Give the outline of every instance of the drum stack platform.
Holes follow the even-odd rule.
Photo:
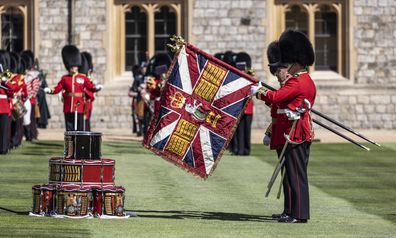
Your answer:
[[[115,161],[111,159],[101,159],[101,133],[81,131],[66,131],[64,139],[65,144],[63,157],[53,157],[49,159],[49,183],[45,185],[36,185],[32,187],[33,193],[33,210],[29,215],[36,216],[44,216],[78,218],[94,217],[105,218],[127,218],[124,209],[124,196],[125,188],[121,186],[115,186],[114,180],[115,176]]]

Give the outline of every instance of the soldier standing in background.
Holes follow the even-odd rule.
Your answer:
[[[249,98],[243,114],[241,117],[235,133],[236,141],[234,149],[234,153],[237,155],[250,155],[251,145],[251,126],[253,118],[253,99]],[[243,71],[252,76],[256,75],[251,66],[251,57],[245,52],[241,52],[236,55],[235,60],[235,67]]]
[[[66,131],[78,130],[83,131],[84,109],[85,104],[84,99],[84,94],[85,90],[88,90],[94,92],[98,91],[102,89],[102,85],[94,85],[87,77],[83,75],[78,73],[78,68],[82,63],[81,55],[79,50],[76,46],[72,45],[66,45],[62,50],[62,56],[63,62],[69,74],[63,76],[56,86],[53,89],[47,88],[44,89],[46,93],[52,94],[56,94],[62,92],[64,100],[64,105],[63,109],[65,120],[65,125]]]

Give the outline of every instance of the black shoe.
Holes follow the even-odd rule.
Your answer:
[[[297,219],[290,216],[289,216],[285,218],[281,218],[277,221],[279,222],[286,223],[307,223],[307,219]]]
[[[274,219],[283,219],[287,217],[289,217],[289,215],[284,212],[281,214],[272,214],[271,218],[272,217]]]

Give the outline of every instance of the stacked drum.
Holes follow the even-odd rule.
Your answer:
[[[81,131],[66,131],[64,139],[65,143],[64,150],[64,157],[53,157],[49,159],[49,184],[33,186],[33,210],[31,215],[40,216],[70,217],[75,218],[91,217],[110,218],[123,218],[127,217],[124,211],[124,196],[125,188],[121,186],[115,186],[114,182],[115,168],[115,161],[111,159],[101,159],[101,133]]]

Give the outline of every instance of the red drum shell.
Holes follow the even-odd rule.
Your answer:
[[[53,199],[54,195],[54,186],[50,185],[36,185],[32,187],[33,197],[33,206],[32,210],[34,214],[42,215],[43,214],[50,214],[53,210],[54,203]]]
[[[49,184],[73,184],[80,183],[84,185],[114,185],[115,161],[111,159],[91,160],[67,160],[60,157],[54,157],[49,159]]]
[[[124,209],[124,196],[125,188],[121,186],[103,186],[102,191],[103,191],[102,206],[103,206],[102,210],[104,215],[119,216],[125,216]]]
[[[92,210],[93,195],[90,186],[66,185],[62,185],[57,188],[56,197],[56,207],[55,211],[58,215],[79,216],[85,216],[89,214]]]

